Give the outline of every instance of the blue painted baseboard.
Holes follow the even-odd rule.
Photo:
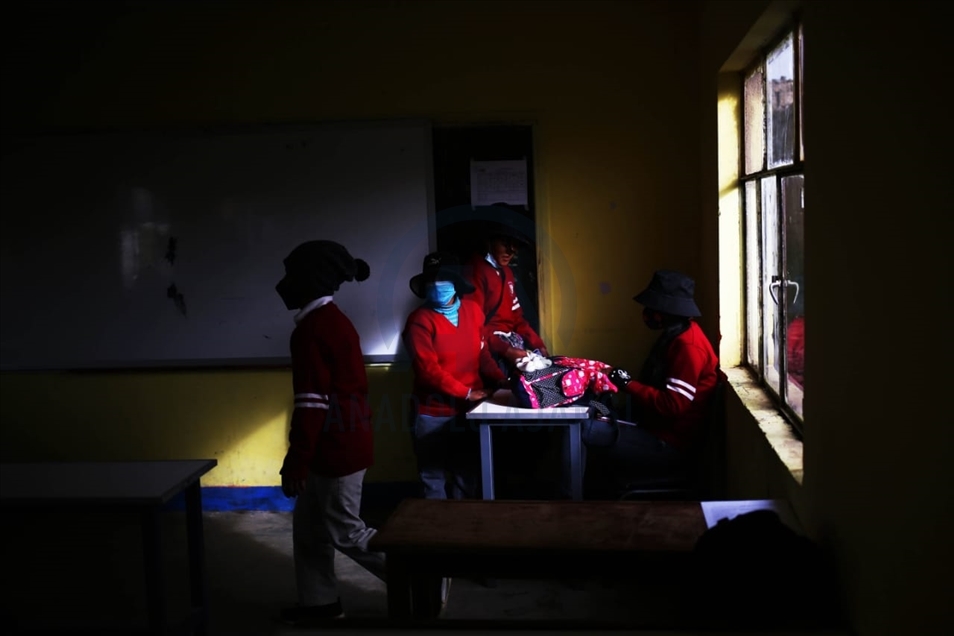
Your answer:
[[[287,512],[293,509],[295,500],[285,497],[279,486],[233,487],[212,486],[201,488],[203,511],[262,511]],[[362,510],[370,510],[393,509],[402,499],[420,496],[420,486],[415,482],[370,482],[364,484],[362,496]],[[185,504],[184,494],[180,494],[166,505],[166,510],[184,510]]]

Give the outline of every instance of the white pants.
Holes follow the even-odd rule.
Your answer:
[[[336,549],[352,559],[380,579],[385,579],[385,559],[383,553],[368,551],[367,543],[377,530],[367,526],[359,516],[363,481],[366,469],[342,477],[330,478],[309,473],[304,493],[297,498],[293,514],[293,550],[299,603],[303,606],[327,605],[340,599],[334,565]]]

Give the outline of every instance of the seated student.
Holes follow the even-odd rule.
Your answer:
[[[477,491],[478,441],[468,434],[464,416],[467,410],[504,385],[505,377],[491,357],[483,336],[484,315],[477,304],[464,297],[474,289],[462,276],[456,257],[435,251],[425,257],[422,272],[412,277],[409,283],[412,293],[426,301],[408,316],[402,337],[411,359],[413,372],[412,435],[424,497],[435,499],[476,497]],[[446,481],[448,472],[452,477],[449,494]]]
[[[675,271],[660,270],[655,272],[648,287],[633,299],[644,306],[642,317],[646,327],[661,331],[638,377],[633,379],[627,371],[616,367],[610,374],[610,379],[634,405],[630,416],[638,425],[616,424],[610,420],[591,419],[584,424],[582,433],[587,455],[587,491],[593,496],[615,498],[626,483],[635,480],[684,474],[700,440],[707,417],[709,401],[719,380],[718,358],[702,330],[693,319],[701,314],[693,299],[694,280]],[[564,464],[568,465],[568,441],[564,441]]]
[[[485,316],[484,334],[494,359],[503,362],[502,366],[508,374],[520,359],[527,357],[527,351],[535,351],[545,358],[549,352],[543,341],[525,318],[516,290],[515,276],[510,266],[519,249],[529,244],[529,239],[524,234],[507,222],[488,222],[484,230],[485,238],[480,250],[474,253],[464,269],[464,276],[474,289],[471,299],[480,306]],[[495,331],[512,335],[509,339],[496,336]]]

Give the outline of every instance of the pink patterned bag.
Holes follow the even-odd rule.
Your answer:
[[[611,366],[602,362],[586,359],[561,356],[550,357],[552,365],[544,369],[516,373],[513,378],[513,392],[520,406],[534,409],[558,407],[571,405],[586,397],[592,399],[603,393],[614,393],[618,390],[608,377]]]

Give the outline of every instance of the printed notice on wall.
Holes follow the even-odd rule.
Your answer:
[[[483,206],[498,203],[505,203],[513,205],[528,205],[527,170],[526,158],[518,160],[484,161],[471,161],[470,175],[471,185],[471,206]]]

